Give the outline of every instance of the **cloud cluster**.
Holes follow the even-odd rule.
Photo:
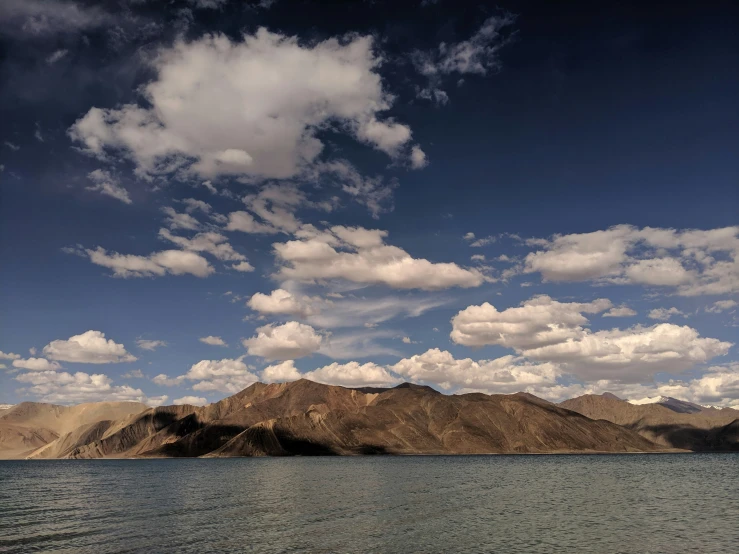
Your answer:
[[[500,311],[487,302],[479,306],[470,306],[458,313],[452,320],[453,329],[450,336],[455,343],[470,346],[498,345],[516,349],[517,351],[560,343],[568,340],[582,337],[585,331],[583,326],[587,324],[588,320],[584,313],[593,314],[602,312],[613,305],[606,299],[600,299],[587,303],[561,303],[545,295],[539,295],[524,302],[519,306]]]
[[[125,347],[111,339],[106,339],[104,332],[89,330],[82,334],[73,336],[66,340],[56,340],[51,342],[43,348],[43,353],[47,358],[54,360],[78,363],[103,364],[110,363],[132,362],[138,359],[126,351]]]
[[[317,382],[326,384],[350,387],[386,387],[398,384],[401,380],[390,374],[387,369],[371,362],[361,364],[355,361],[341,364],[335,362],[329,365],[310,371],[301,374],[297,369],[291,359],[279,364],[268,366],[262,372],[262,379],[266,382],[278,382],[289,381],[304,378]]]
[[[516,307],[501,312],[488,303],[478,306],[471,306],[459,312],[452,320],[453,329],[450,336],[455,343],[471,346],[498,345],[514,349],[519,354],[532,359],[560,364],[565,371],[585,380],[608,379],[625,382],[641,382],[659,372],[679,373],[719,356],[727,354],[732,344],[712,338],[702,338],[694,328],[664,323],[648,327],[637,325],[627,329],[615,329],[593,332],[584,326],[589,323],[583,313],[599,313],[611,306],[610,301],[602,299],[587,303],[560,303],[547,296],[537,296]]]
[[[401,360],[391,367],[392,371],[413,381],[419,381],[437,385],[443,389],[458,387],[463,389],[503,394],[517,392],[533,386],[553,385],[562,372],[555,363],[533,363],[512,355],[490,360],[455,359],[451,353],[434,348],[423,353]]]
[[[250,367],[245,364],[242,359],[203,360],[193,365],[186,374],[178,378],[181,382],[184,378],[191,381],[197,381],[191,388],[197,391],[216,391],[233,394],[258,381],[258,377],[250,371]]]
[[[204,178],[212,178],[220,175],[241,176],[254,179],[289,178],[299,174],[315,163],[324,146],[318,135],[319,130],[329,128],[343,132],[393,157],[407,156],[412,133],[409,127],[380,114],[392,106],[393,97],[384,90],[377,69],[381,60],[374,52],[372,37],[352,36],[340,40],[330,39],[314,44],[302,44],[295,38],[273,33],[261,28],[238,43],[221,34],[210,35],[191,42],[179,41],[170,48],[163,48],[152,62],[157,75],[143,90],[147,107],[130,103],[115,109],[92,108],[70,128],[69,135],[89,153],[103,159],[113,152],[120,152],[136,163],[140,175],[154,175],[185,169]]]
[[[167,396],[148,397],[139,389],[135,389],[129,386],[117,386],[112,384],[112,380],[104,374],[90,374],[82,372],[73,373],[52,371],[39,371],[18,375],[15,380],[30,386],[22,391],[33,396],[44,402],[67,404],[74,403],[108,401],[131,401],[142,402],[152,406],[164,404],[167,400]]]
[[[536,239],[536,244],[540,249],[528,254],[525,259],[523,272],[528,273],[540,273],[546,281],[583,281],[590,280],[621,284],[637,284],[673,288],[679,295],[690,296],[706,294],[723,294],[739,292],[739,227],[730,227],[707,230],[678,230],[645,227],[641,229],[628,225],[619,225],[603,231],[565,235],[556,235],[549,240]]]
[[[386,231],[352,227],[334,226],[330,230],[320,231],[307,226],[296,233],[298,239],[273,245],[277,260],[281,265],[276,277],[286,280],[307,281],[341,279],[363,284],[380,284],[400,289],[438,290],[453,287],[475,287],[483,283],[485,277],[477,270],[463,268],[453,263],[434,263],[427,260],[414,258],[403,249],[385,244]]]
[[[98,246],[95,250],[89,249],[84,250],[92,263],[113,270],[113,276],[122,278],[163,276],[167,274],[176,275],[190,274],[202,278],[214,273],[214,269],[205,258],[194,252],[178,250],[166,250],[153,253],[147,256],[121,254],[115,252],[109,253],[104,249]]]

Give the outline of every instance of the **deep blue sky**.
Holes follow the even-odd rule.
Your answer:
[[[551,399],[607,390],[635,400],[665,394],[704,404],[739,405],[739,358],[736,353],[739,278],[739,6],[729,1],[644,7],[644,3],[458,2],[277,2],[246,5],[234,0],[95,3],[11,0],[0,9],[0,352],[0,404],[30,399],[63,403],[106,399],[211,402],[257,379],[289,379],[310,371],[309,378],[351,386],[415,380],[449,391],[530,392]],[[274,152],[292,153],[291,138],[269,133],[275,123],[322,141],[322,151],[292,167],[262,170]],[[161,239],[161,231],[186,239],[217,232],[234,255]],[[352,244],[337,226],[387,232],[369,246]],[[253,294],[279,290],[280,309],[246,305]],[[237,230],[228,220],[236,211],[250,214],[262,231]],[[156,161],[178,169],[147,166],[151,153],[168,141],[175,145]],[[265,190],[280,196],[266,218],[257,205]],[[96,107],[109,118],[95,127],[79,124]],[[171,224],[163,208],[184,214],[188,206],[191,224]],[[120,117],[124,109],[148,116],[149,128]],[[280,257],[272,245],[289,243],[298,257]],[[184,275],[156,255],[170,249]],[[328,242],[333,255],[321,258],[313,247]],[[351,178],[365,183],[362,194],[350,193]],[[253,271],[234,271],[233,265],[247,260]],[[204,337],[219,337],[227,346],[202,343]],[[621,317],[602,317],[613,307],[622,308]],[[175,100],[185,106],[182,113],[169,112]],[[184,199],[205,201],[207,212]],[[92,254],[104,248],[106,264]],[[447,101],[428,98],[436,89]]]

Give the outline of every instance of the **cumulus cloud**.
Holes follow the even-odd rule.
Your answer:
[[[88,177],[95,185],[86,188],[86,190],[95,192],[112,197],[126,204],[131,204],[132,201],[127,190],[117,182],[108,171],[98,169],[89,173]]]
[[[82,372],[73,373],[52,371],[40,371],[18,375],[16,380],[29,386],[21,392],[37,397],[40,401],[60,404],[107,401],[132,401],[141,402],[151,405],[160,405],[167,401],[167,396],[149,397],[139,389],[135,389],[129,386],[115,386],[109,377],[103,374],[90,374]]]
[[[674,316],[680,316],[687,317],[685,313],[675,307],[668,308],[657,308],[653,309],[648,312],[647,317],[651,319],[663,321],[667,321]]]
[[[232,265],[231,268],[239,272],[252,272],[256,269],[247,261],[243,261]]]
[[[631,317],[637,315],[636,311],[624,305],[614,307],[602,314],[602,317]]]
[[[529,387],[554,384],[561,372],[554,363],[533,363],[512,355],[490,360],[455,359],[451,353],[435,348],[422,353],[402,360],[389,368],[394,372],[411,380],[437,385],[443,389],[458,387],[469,390],[483,391],[489,393],[511,393],[521,391]]]
[[[304,377],[296,368],[293,360],[287,360],[278,364],[274,364],[266,367],[262,370],[261,376],[264,383],[287,382],[294,381]]]
[[[94,250],[90,249],[84,251],[93,264],[112,269],[114,277],[146,277],[163,276],[167,274],[178,275],[189,274],[199,277],[206,277],[215,271],[208,261],[197,253],[179,250],[167,250],[156,252],[146,256],[120,254],[115,252],[109,253],[103,248],[99,247]]]
[[[624,330],[616,329],[593,332],[586,331],[580,337],[545,346],[524,349],[520,352],[528,358],[561,364],[566,371],[586,380],[608,379],[624,382],[642,382],[659,372],[680,373],[719,356],[726,355],[733,344],[716,339],[700,337],[698,331],[690,327],[664,323],[649,327],[635,326]]]
[[[477,270],[463,268],[453,263],[433,263],[425,259],[416,259],[401,248],[384,244],[387,231],[336,226],[324,231],[306,230],[297,233],[298,239],[273,245],[277,260],[281,265],[277,275],[279,278],[310,282],[318,280],[339,279],[365,284],[382,284],[393,288],[408,289],[438,290],[457,286],[466,288],[478,286],[484,282],[484,276]]]
[[[205,397],[188,396],[184,396],[173,400],[173,405],[184,405],[203,406],[209,403]]]
[[[322,336],[316,332],[314,328],[309,325],[299,323],[294,321],[290,321],[281,325],[266,325],[258,328],[256,336],[242,341],[244,346],[250,355],[258,356],[268,360],[281,360],[294,359],[306,356],[318,351],[322,343]]]
[[[216,346],[227,346],[227,344],[221,337],[213,336],[199,337],[199,341],[209,345]]]
[[[361,364],[355,360],[344,364],[335,363],[305,373],[303,377],[320,383],[350,387],[386,387],[396,385],[402,381],[398,378],[392,375],[384,368],[372,362]]]
[[[128,104],[115,109],[92,108],[69,129],[70,136],[92,155],[103,157],[111,151],[120,152],[135,162],[141,175],[170,172],[182,167],[207,179],[221,175],[242,176],[254,179],[295,177],[316,161],[324,146],[316,132],[327,127],[344,132],[394,157],[404,155],[411,136],[411,128],[380,114],[391,107],[393,97],[384,90],[377,69],[381,60],[375,53],[372,37],[353,36],[303,45],[295,38],[273,33],[261,28],[238,43],[221,34],[210,35],[191,42],[179,41],[169,48],[163,48],[153,62],[156,78],[142,89],[147,106]]]
[[[427,157],[424,151],[417,145],[414,145],[411,150],[411,167],[415,169],[419,169],[427,166],[428,162]]]
[[[126,351],[125,347],[111,339],[106,339],[105,334],[99,331],[89,330],[82,334],[73,336],[66,340],[54,340],[43,348],[43,354],[49,359],[69,362],[99,364],[111,363],[132,362],[138,359]]]
[[[707,230],[683,230],[652,228],[638,228],[628,225],[619,225],[603,231],[555,236],[548,240],[538,240],[528,243],[542,248],[525,256],[524,273],[540,273],[546,281],[583,281],[590,280],[621,284],[637,284],[672,288],[679,294],[685,296],[739,292],[739,227],[730,227]]]
[[[256,293],[247,301],[247,306],[253,310],[261,314],[270,315],[290,315],[304,317],[315,312],[312,306],[313,300],[308,297],[299,297],[284,289],[275,289],[268,295],[261,293]]]
[[[649,327],[635,326],[624,330],[616,329],[593,332],[586,327],[588,320],[583,314],[599,313],[612,306],[609,300],[601,299],[588,303],[560,303],[547,296],[536,296],[517,307],[500,312],[488,303],[478,306],[471,306],[459,312],[452,320],[452,341],[469,346],[498,345],[511,348],[521,355],[535,360],[560,364],[563,370],[585,380],[608,379],[626,382],[637,382],[650,378],[657,372],[679,373],[727,353],[733,344],[710,338],[702,338],[694,328],[663,323]]]
[[[349,387],[361,387],[365,386],[378,387],[392,386],[399,383],[400,379],[392,375],[384,368],[370,362],[364,364],[354,361],[343,364],[335,363],[310,371],[301,374],[295,366],[293,360],[288,360],[279,364],[266,367],[262,373],[262,379],[266,382],[279,382],[292,381],[302,378],[325,384]]]
[[[197,382],[191,387],[197,391],[216,391],[233,394],[240,391],[258,381],[258,377],[250,371],[250,367],[245,364],[242,359],[203,360],[193,365],[187,373],[179,378]]]
[[[156,340],[138,339],[136,342],[138,347],[144,350],[153,351],[160,347],[164,347],[167,346],[166,341],[160,340]]]
[[[34,357],[26,359],[15,359],[12,363],[13,367],[34,371],[55,371],[61,368],[60,364],[56,362],[50,362],[49,360],[42,358],[32,358]]]
[[[588,319],[583,314],[593,314],[602,312],[612,306],[608,299],[600,299],[587,303],[561,303],[545,295],[532,297],[519,306],[500,311],[487,302],[479,306],[470,306],[458,313],[452,320],[453,329],[450,336],[455,343],[470,346],[499,345],[520,350],[558,343],[583,336]]]
[[[16,360],[22,357],[21,356],[17,354],[11,353],[7,353],[0,351],[0,359],[15,360]]]

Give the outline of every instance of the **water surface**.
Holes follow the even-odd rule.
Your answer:
[[[66,551],[84,553],[149,552],[358,552],[645,553],[735,553],[739,544],[739,454],[678,454],[674,455],[511,456],[200,459],[0,462],[0,552]]]

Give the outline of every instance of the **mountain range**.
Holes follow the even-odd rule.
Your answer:
[[[586,395],[556,405],[529,394],[491,395],[476,393],[448,396],[428,387],[405,383],[390,389],[369,388],[355,389],[321,384],[303,379],[289,383],[271,384],[256,383],[234,395],[204,407],[186,405],[149,408],[143,404],[118,402],[94,403],[68,407],[28,402],[0,410],[0,458],[63,458],[210,457],[302,455],[543,453],[663,452],[677,450],[739,450],[739,414],[734,410],[701,409],[695,412],[678,411],[662,404],[633,405],[612,395]]]

